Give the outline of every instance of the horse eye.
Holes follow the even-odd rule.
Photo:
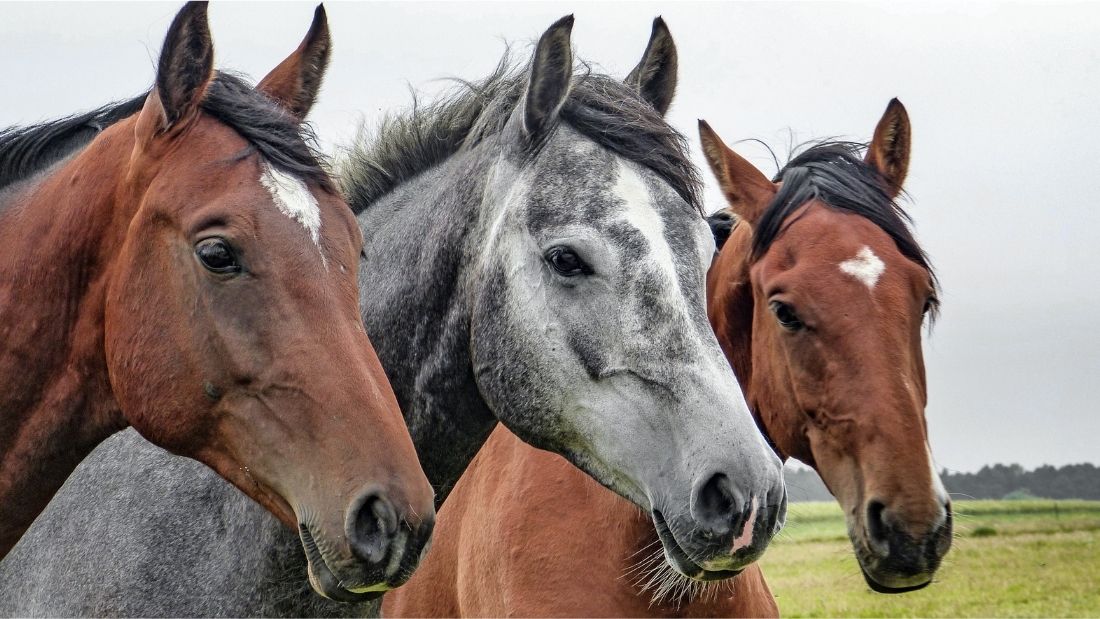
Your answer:
[[[554,246],[546,253],[545,258],[556,272],[563,276],[572,277],[592,272],[574,251],[566,247],[560,246]]]
[[[931,295],[925,302],[922,310],[922,314],[925,315],[934,310],[934,308],[938,306],[939,302],[937,298]]]
[[[195,250],[196,255],[204,267],[211,272],[220,274],[240,273],[241,268],[232,249],[224,239],[218,238],[209,238],[201,241],[196,245]]]
[[[769,307],[775,316],[780,325],[785,329],[792,331],[797,331],[803,329],[804,325],[790,305],[779,301],[770,301]]]

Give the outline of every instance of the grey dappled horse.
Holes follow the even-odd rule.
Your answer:
[[[348,199],[357,212],[366,242],[360,272],[362,317],[405,414],[425,471],[442,501],[499,419],[526,442],[561,454],[603,484],[651,514],[672,565],[701,580],[728,576],[759,555],[778,528],[785,499],[778,459],[760,437],[706,318],[704,278],[715,248],[710,230],[699,211],[697,172],[688,159],[685,142],[662,118],[675,86],[675,59],[653,42],[627,82],[573,69],[569,16],[545,32],[526,71],[509,71],[504,61],[494,74],[435,104],[386,121],[375,138],[352,151],[342,169]],[[330,604],[306,593],[303,558],[277,524],[211,475],[124,434],[108,442],[89,458],[0,570],[0,611],[9,613],[260,614],[351,614],[371,610]],[[769,506],[753,551],[733,557],[728,549],[752,503]],[[147,500],[128,499],[140,485]]]

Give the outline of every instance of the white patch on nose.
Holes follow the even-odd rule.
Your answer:
[[[753,537],[758,506],[758,499],[755,495],[752,500],[751,509],[750,513],[744,525],[742,532],[733,540],[730,552],[733,554],[744,548],[748,547],[752,545]]]
[[[303,181],[277,169],[264,161],[260,180],[261,184],[269,191],[277,208],[286,216],[302,225],[320,252],[319,234],[321,223],[320,212],[317,201]]]
[[[839,264],[841,271],[856,278],[872,290],[885,270],[885,265],[882,260],[878,258],[868,246],[864,246],[854,257]]]

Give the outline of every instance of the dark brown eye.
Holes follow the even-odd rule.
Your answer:
[[[548,250],[545,256],[546,260],[557,273],[563,276],[570,277],[586,274],[592,272],[574,251],[569,248],[561,246],[556,246]]]
[[[236,256],[229,244],[222,238],[209,238],[201,241],[195,246],[195,253],[199,260],[206,269],[216,274],[233,274],[241,271],[241,267],[237,260]]]
[[[803,329],[804,325],[790,305],[779,301],[770,301],[769,307],[775,316],[778,323],[785,329],[792,331],[797,331]]]

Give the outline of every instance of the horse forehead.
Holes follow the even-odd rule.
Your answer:
[[[878,281],[886,269],[886,265],[869,246],[863,245],[853,257],[840,262],[838,266],[841,272],[854,278],[869,289],[873,291]]]
[[[686,240],[706,237],[705,223],[670,186],[652,171],[627,160],[564,126],[561,137],[550,142],[542,153],[533,183],[529,215],[532,225],[537,228],[567,225],[588,225],[609,234],[622,219],[623,213],[634,207],[636,215],[642,213],[640,208],[657,215],[666,233],[675,238],[676,250]],[[649,227],[653,222],[647,215],[643,215]]]
[[[319,204],[308,185],[301,179],[276,168],[264,161],[260,166],[259,182],[269,194],[278,211],[301,226],[308,235],[316,247],[320,250],[321,213]]]
[[[890,236],[873,222],[857,214],[840,211],[824,205],[814,204],[789,224],[786,231],[777,238],[775,244],[788,247],[788,252],[824,266],[828,265],[839,273],[861,282],[871,289],[886,273],[902,267],[898,262],[906,262]]]
[[[612,198],[615,202],[608,219],[613,225],[626,223],[647,239],[651,250],[658,252],[658,258],[672,263],[676,258],[693,257],[700,251],[700,242],[710,238],[709,228],[701,217],[691,211],[673,190],[651,171],[621,160],[617,165],[615,181],[612,187]],[[709,248],[705,257],[709,263],[713,248]]]

